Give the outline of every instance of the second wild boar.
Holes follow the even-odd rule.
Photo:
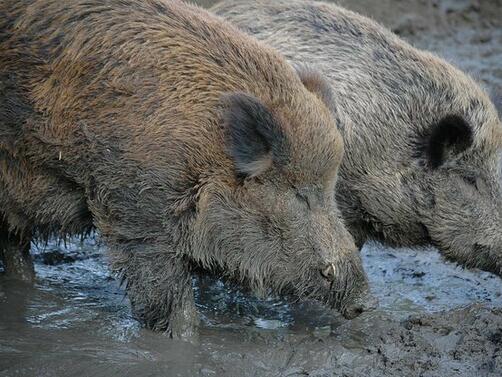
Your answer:
[[[445,257],[467,267],[476,267],[502,276],[502,206],[501,173],[502,125],[496,109],[483,89],[469,76],[431,53],[414,48],[385,28],[365,17],[337,6],[319,2],[296,0],[263,1],[259,0],[226,0],[212,9],[247,32],[279,50],[293,63],[309,62],[329,78],[333,89],[331,95],[336,106],[346,151],[340,170],[336,198],[348,227],[360,247],[367,239],[375,239],[392,246],[435,245]]]

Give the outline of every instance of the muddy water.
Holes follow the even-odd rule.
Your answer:
[[[202,324],[200,336],[191,343],[174,341],[141,328],[131,316],[128,302],[116,281],[109,276],[103,250],[91,241],[68,243],[66,248],[51,243],[43,251],[33,247],[38,278],[34,288],[0,277],[0,376],[158,376],[261,376],[265,375],[292,376],[310,375],[327,376],[335,370],[346,372],[348,376],[399,375],[402,370],[431,371],[431,375],[473,375],[477,369],[493,375],[502,369],[502,291],[500,279],[490,274],[477,271],[466,271],[443,261],[435,250],[390,250],[375,244],[367,244],[363,251],[365,267],[370,277],[371,286],[381,302],[378,310],[352,321],[343,320],[339,315],[314,304],[291,305],[276,299],[258,300],[220,282],[197,279],[194,283]],[[452,368],[458,368],[459,374],[451,374]]]
[[[131,316],[128,300],[106,268],[105,250],[92,240],[70,242],[65,246],[52,243],[42,248],[32,247],[38,278],[34,287],[7,280],[0,272],[0,376],[344,376],[502,376],[502,280],[488,273],[464,270],[442,260],[435,250],[388,249],[376,244],[366,244],[363,250],[364,263],[374,293],[380,300],[379,309],[350,321],[315,304],[293,305],[276,299],[258,300],[218,281],[198,278],[193,281],[202,324],[199,338],[190,343],[170,340],[162,335],[143,330]],[[502,91],[502,28],[498,16],[502,11],[502,2],[434,1],[391,1],[373,2],[354,0],[344,4],[377,18],[417,45],[437,51],[473,74],[490,88]]]

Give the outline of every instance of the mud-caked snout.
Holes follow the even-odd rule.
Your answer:
[[[438,232],[434,227],[430,233],[433,241],[440,251],[447,259],[458,263],[464,267],[469,268],[476,268],[493,273],[502,278],[502,239],[500,231],[497,228],[499,219],[492,217],[485,221],[472,221],[472,224],[467,224],[459,230],[446,226],[440,227]],[[457,225],[461,222],[457,220]]]
[[[477,168],[467,181],[464,176],[460,177],[453,173],[448,179],[435,180],[431,186],[434,193],[434,201],[435,205],[433,209],[426,208],[420,209],[420,215],[431,242],[441,253],[446,259],[456,262],[465,268],[478,268],[495,274],[502,277],[502,234],[500,230],[502,223],[502,184],[500,158],[498,153],[496,158],[484,156],[482,160],[478,159],[469,162]]]
[[[372,311],[377,308],[378,304],[378,299],[374,296],[368,291],[355,297],[352,297],[345,306],[342,307],[340,311],[343,316],[347,319],[352,319],[357,317],[364,312]]]
[[[502,278],[502,245],[487,245],[480,243],[475,243],[473,246],[473,255],[477,256],[466,263],[469,264],[470,261],[470,266],[480,268],[486,271],[492,272]]]
[[[333,261],[322,266],[319,270],[319,274],[324,283],[328,288],[328,305],[340,312],[345,318],[350,319],[354,318],[367,311],[375,309],[378,303],[377,299],[371,294],[368,283],[367,277],[363,268],[361,259],[358,251],[354,251],[349,255],[342,259]]]

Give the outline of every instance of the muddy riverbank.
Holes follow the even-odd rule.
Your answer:
[[[49,245],[43,254],[34,247],[38,280],[34,288],[0,277],[0,376],[306,376],[499,376],[502,365],[502,303],[500,279],[490,274],[478,271],[465,271],[449,263],[443,263],[435,250],[386,249],[376,244],[367,244],[363,251],[365,267],[369,274],[373,291],[380,301],[379,309],[350,321],[315,304],[292,305],[278,300],[257,300],[217,281],[198,280],[194,282],[202,324],[199,338],[190,343],[170,340],[162,335],[143,330],[131,316],[128,302],[116,281],[109,276],[102,250],[89,239],[83,243],[70,243],[64,250],[56,245]]]

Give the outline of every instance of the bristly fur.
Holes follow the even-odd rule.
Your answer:
[[[197,322],[190,277],[194,268],[223,271],[226,275],[235,277],[258,293],[268,291],[292,294],[298,299],[315,298],[337,308],[350,317],[364,308],[360,298],[366,294],[367,283],[357,250],[340,217],[332,193],[343,152],[343,142],[329,109],[318,97],[306,89],[295,72],[279,54],[202,9],[177,1],[143,0],[5,0],[0,2],[0,188],[0,205],[9,231],[28,239],[33,232],[43,238],[55,234],[82,234],[95,226],[110,251],[111,268],[123,278],[135,313],[147,327],[177,336],[192,335]],[[327,279],[319,272],[334,264],[340,273]]]
[[[445,256],[466,266],[474,266],[502,275],[502,199],[500,157],[502,146],[502,125],[496,109],[485,92],[470,77],[434,55],[414,48],[372,20],[337,6],[321,2],[300,0],[223,0],[211,9],[245,31],[279,50],[295,66],[307,61],[329,79],[336,108],[334,114],[344,139],[346,153],[341,166],[336,195],[343,216],[358,246],[370,239],[376,239],[389,245],[399,246],[436,245]]]

